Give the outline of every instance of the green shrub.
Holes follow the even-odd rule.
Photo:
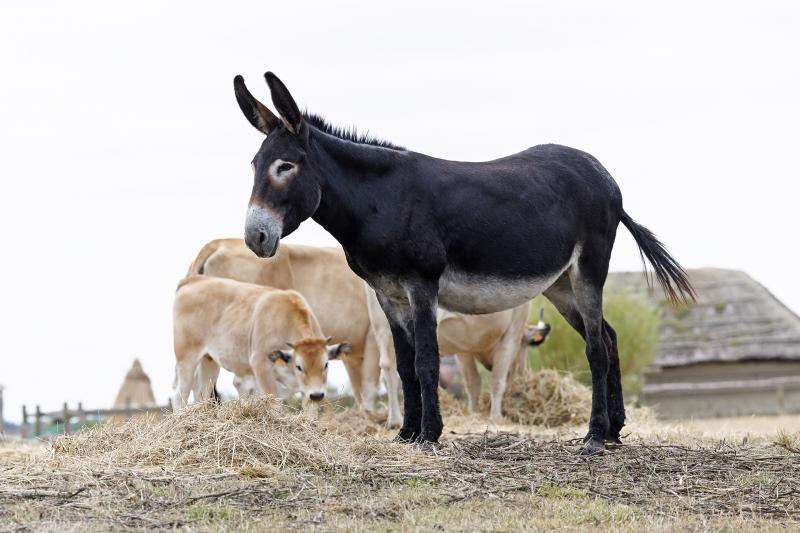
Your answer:
[[[626,394],[638,394],[641,387],[641,372],[654,361],[658,346],[659,313],[640,298],[626,292],[615,292],[604,293],[604,316],[617,333],[619,348],[623,389]],[[546,341],[540,347],[529,349],[529,365],[535,371],[545,368],[552,368],[573,373],[580,382],[591,385],[591,377],[585,353],[585,345],[583,339],[572,329],[549,301],[542,295],[533,300],[531,318],[536,322],[541,306],[545,311],[545,321],[552,325],[552,330]]]

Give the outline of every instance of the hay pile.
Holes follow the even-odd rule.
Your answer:
[[[288,469],[322,474],[345,471],[384,459],[396,460],[399,455],[413,463],[426,460],[419,454],[415,454],[406,446],[388,443],[373,439],[354,439],[352,433],[347,435],[326,431],[322,424],[310,422],[304,415],[291,413],[277,401],[265,398],[249,398],[216,405],[212,403],[190,405],[177,415],[158,417],[135,417],[123,423],[106,425],[74,435],[56,438],[52,445],[53,458],[73,463],[82,459],[90,461],[93,468],[138,468],[152,466],[172,471],[243,473],[250,477],[272,476]]]
[[[469,414],[469,411],[466,403],[456,398],[446,390],[440,387],[439,386],[438,393],[441,413],[443,417],[454,416],[465,416]]]
[[[327,432],[341,435],[370,436],[375,436],[389,430],[386,426],[387,416],[385,412],[371,414],[356,408],[339,409],[331,408],[324,412],[319,421],[320,426]]]
[[[545,369],[535,373],[527,370],[523,375],[511,380],[508,384],[503,400],[503,414],[513,423],[525,425],[536,425],[550,427],[584,424],[588,422],[591,406],[591,391],[568,374],[564,374],[552,369]],[[488,414],[490,403],[488,393],[484,393],[481,402],[482,411]]]

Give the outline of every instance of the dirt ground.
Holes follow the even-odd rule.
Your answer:
[[[145,417],[41,444],[3,443],[0,447],[0,531],[72,531],[170,529],[188,531],[340,530],[367,531],[508,531],[557,529],[579,532],[591,527],[623,531],[786,530],[800,528],[800,417],[767,417],[705,421],[658,422],[647,410],[631,410],[624,445],[590,458],[577,455],[584,426],[553,428],[496,423],[482,416],[449,414],[441,446],[434,454],[390,441],[393,432],[356,410],[328,411],[317,424],[262,400],[226,403],[221,407],[195,406],[175,416]]]

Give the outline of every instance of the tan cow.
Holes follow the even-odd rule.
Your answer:
[[[476,365],[476,360],[491,371],[491,417],[496,418],[502,417],[502,400],[509,376],[524,367],[527,357],[527,346],[541,343],[546,335],[535,327],[527,325],[530,305],[526,303],[515,308],[495,313],[480,315],[468,315],[439,309],[437,313],[439,353],[443,355],[456,355],[466,386],[471,412],[479,412],[481,381]],[[396,362],[390,329],[373,290],[367,286],[368,306],[371,322],[380,352],[380,362],[389,398],[389,426],[398,426],[402,421],[400,410],[400,381],[396,369]]]
[[[380,369],[378,365],[378,351],[371,331],[363,282],[350,270],[341,249],[282,244],[274,257],[267,259],[258,258],[247,247],[242,239],[220,239],[209,242],[203,247],[190,267],[189,273],[226,278],[282,289],[292,289],[301,293],[309,304],[325,333],[332,337],[333,342],[349,342],[353,352],[343,359],[356,401],[367,411],[373,411],[380,381]]]
[[[252,374],[262,392],[276,396],[281,364],[293,370],[293,383],[283,383],[291,390],[295,385],[303,393],[304,403],[314,415],[316,411],[316,402],[323,399],[326,391],[328,361],[351,351],[348,343],[329,345],[318,322],[305,299],[296,291],[275,289],[242,282],[193,274],[181,281],[176,292],[174,308],[174,345],[176,360],[176,406],[184,407],[192,391],[196,400],[209,398],[221,366],[241,378]]]

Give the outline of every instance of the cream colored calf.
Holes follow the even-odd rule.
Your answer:
[[[367,411],[373,411],[380,380],[380,369],[378,365],[378,351],[370,327],[363,282],[350,270],[341,249],[282,244],[273,258],[260,259],[252,253],[241,239],[219,239],[207,243],[199,253],[190,268],[189,273],[226,278],[282,289],[292,289],[301,293],[309,304],[324,331],[336,342],[348,341],[352,346],[352,352],[344,360],[356,401]]]
[[[196,400],[209,398],[216,382],[220,366],[240,377],[253,376],[262,392],[277,395],[277,379],[286,374],[285,370],[292,369],[294,379],[289,383],[282,380],[291,391],[295,386],[303,393],[304,403],[314,415],[316,402],[324,398],[326,390],[328,361],[351,351],[348,343],[328,345],[318,322],[304,298],[296,291],[275,289],[232,280],[193,275],[182,280],[177,289],[174,307],[174,345],[176,360],[176,407],[185,406],[192,391]]]
[[[439,351],[441,355],[456,355],[466,385],[471,413],[479,411],[481,381],[476,365],[476,360],[491,371],[491,417],[502,417],[502,399],[509,376],[525,365],[528,344],[534,344],[534,329],[527,326],[529,302],[513,309],[484,315],[467,315],[439,309],[437,313]],[[400,383],[396,368],[396,361],[390,328],[373,290],[366,286],[370,319],[380,352],[380,362],[389,398],[389,426],[398,426],[402,421],[400,409]]]

